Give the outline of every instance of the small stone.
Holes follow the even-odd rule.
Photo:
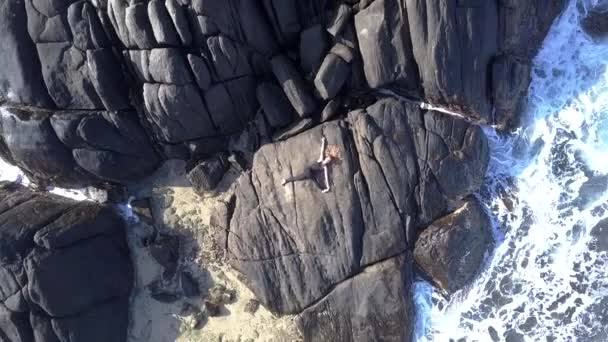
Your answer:
[[[181,284],[182,290],[185,296],[190,298],[200,296],[201,293],[200,290],[198,281],[189,273],[187,272],[182,272],[181,277]]]
[[[348,63],[340,57],[330,52],[325,58],[314,80],[314,84],[321,97],[326,100],[333,98],[336,96],[348,78],[351,70]]]
[[[348,22],[352,16],[352,8],[345,4],[341,4],[336,11],[331,23],[326,30],[333,36],[335,36],[342,32],[343,29]]]
[[[205,310],[207,314],[211,317],[216,317],[220,315],[221,311],[221,306],[216,303],[205,299],[204,304]]]
[[[188,172],[187,178],[193,186],[196,192],[201,195],[208,191],[214,190],[217,186],[227,171],[229,167],[224,154],[219,154],[210,158],[200,162]]]
[[[207,321],[207,317],[205,313],[201,311],[197,313],[196,313],[193,318],[191,328],[195,330],[199,330],[203,328],[205,325]]]
[[[164,268],[163,275],[165,279],[171,278],[176,273],[179,260],[180,241],[178,237],[164,234],[159,234],[149,248],[152,257]]]
[[[325,122],[330,120],[335,117],[338,113],[341,105],[341,101],[337,99],[331,99],[324,108],[321,115],[321,122]]]
[[[254,314],[256,313],[259,308],[260,304],[260,302],[259,301],[254,299],[250,299],[245,306],[244,311],[253,315]]]
[[[148,289],[152,298],[160,302],[165,303],[173,303],[179,300],[180,296],[167,290],[164,285],[162,281],[156,281],[148,285]]]

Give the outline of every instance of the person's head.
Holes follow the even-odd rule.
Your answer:
[[[324,155],[325,158],[329,158],[332,160],[341,160],[341,149],[336,145],[328,145],[326,149]]]

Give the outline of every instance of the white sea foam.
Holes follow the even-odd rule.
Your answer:
[[[51,193],[81,201],[87,200],[101,202],[105,201],[106,197],[105,191],[99,190],[93,188],[75,189],[67,189],[55,187],[52,187],[47,190]],[[0,160],[0,181],[6,181],[17,182],[26,186],[30,186],[31,182],[25,174],[16,166],[10,164],[1,159]]]
[[[487,267],[474,284],[448,302],[433,292],[429,284],[417,283],[415,299],[419,313],[417,341],[492,341],[493,336],[502,341],[510,337],[514,341],[608,341],[608,279],[605,275],[608,258],[605,252],[595,252],[592,247],[593,239],[588,231],[608,214],[608,195],[604,189],[606,179],[596,178],[608,173],[608,42],[594,41],[580,30],[579,20],[596,1],[571,0],[563,14],[554,24],[535,61],[526,114],[531,118],[529,127],[509,136],[502,136],[487,128],[493,153],[487,183],[480,195],[496,219],[494,229],[499,243]],[[596,186],[587,188],[592,194],[579,194],[589,178],[595,178]]]

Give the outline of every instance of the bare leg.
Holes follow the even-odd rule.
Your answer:
[[[318,161],[320,163],[324,161],[325,156],[324,156],[327,143],[327,141],[325,137],[322,137],[322,144],[320,152],[320,155]]]
[[[323,167],[324,171],[325,187],[326,188],[321,191],[324,193],[326,193],[330,191],[329,177],[328,174],[328,166],[326,165]]]

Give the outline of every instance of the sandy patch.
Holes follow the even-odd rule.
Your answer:
[[[136,270],[136,286],[132,297],[131,322],[128,342],[178,342],[235,341],[285,342],[302,341],[294,323],[294,316],[277,317],[262,306],[253,314],[246,312],[246,305],[256,297],[239,279],[238,274],[226,262],[224,254],[225,232],[220,228],[210,226],[210,216],[217,203],[228,201],[227,194],[238,174],[235,170],[230,170],[219,186],[220,192],[200,196],[193,191],[185,176],[183,162],[169,161],[152,177],[130,188],[130,192],[138,199],[148,199],[153,222],[142,222],[131,227],[128,235]],[[193,298],[182,298],[172,303],[163,303],[151,297],[148,286],[162,279],[163,268],[152,256],[145,242],[155,235],[155,230],[183,237],[180,252],[179,272],[188,272],[199,284],[201,295]],[[198,309],[204,307],[204,300],[209,290],[216,285],[222,285],[227,289],[235,292],[234,299],[222,307],[219,316],[215,317],[200,314]],[[172,280],[163,282],[169,290],[179,287],[179,281]]]

